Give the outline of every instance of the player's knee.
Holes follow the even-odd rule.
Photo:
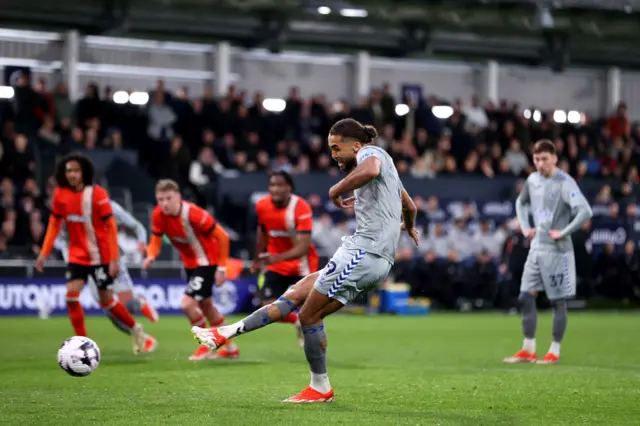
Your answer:
[[[521,303],[530,300],[535,300],[537,296],[538,295],[534,292],[521,292],[519,295],[518,299]]]
[[[521,292],[518,298],[518,301],[523,312],[535,308],[536,300],[536,295],[529,292]]]
[[[81,292],[84,286],[84,281],[80,280],[71,280],[73,281],[68,281],[66,285],[67,291],[80,292]]]
[[[187,314],[197,307],[197,302],[191,297],[184,295],[181,301],[181,310],[186,314]]]
[[[550,301],[551,304],[554,311],[559,312],[566,312],[568,309],[567,299],[558,299],[556,300]]]
[[[305,305],[303,305],[298,314],[298,320],[302,326],[307,326],[316,324],[321,322],[322,320],[321,312],[314,312],[309,308]]]

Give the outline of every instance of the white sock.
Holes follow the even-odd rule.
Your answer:
[[[233,324],[229,325],[222,326],[217,328],[218,332],[222,335],[227,339],[232,338],[238,335],[240,330],[244,329],[244,321],[240,321]]]
[[[552,342],[550,346],[549,353],[558,356],[560,355],[560,343],[558,342]]]
[[[536,351],[536,342],[535,338],[531,339],[525,337],[523,345],[523,350],[524,350],[530,353],[535,353]]]
[[[316,374],[311,371],[311,380],[310,387],[319,392],[323,394],[328,393],[331,389],[330,383],[328,378],[328,374]]]

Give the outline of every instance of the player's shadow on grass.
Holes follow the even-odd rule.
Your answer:
[[[438,409],[426,407],[421,411],[396,409],[363,410],[359,404],[342,403],[338,401],[326,404],[298,404],[284,403],[278,400],[275,405],[261,406],[260,410],[268,410],[280,413],[294,409],[320,410],[330,413],[352,413],[357,416],[371,416],[371,419],[379,419],[381,415],[398,418],[398,421],[392,424],[433,425],[444,423],[452,423],[458,425],[467,425],[471,426],[486,425],[517,425],[522,424],[522,420],[518,416],[502,413],[491,413],[492,407],[487,407],[487,413],[476,413],[469,415],[453,412],[444,412]],[[248,405],[247,409],[256,408]]]

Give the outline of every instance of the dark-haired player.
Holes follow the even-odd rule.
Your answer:
[[[581,228],[592,215],[591,207],[573,178],[556,167],[557,159],[555,146],[550,140],[540,140],[534,145],[533,158],[537,171],[528,177],[522,190],[516,201],[516,213],[524,236],[533,239],[523,272],[519,299],[521,304],[524,341],[523,348],[513,356],[504,359],[506,363],[535,362],[542,364],[552,364],[559,361],[560,345],[567,326],[567,300],[575,296],[576,288],[576,267],[573,246],[570,235]],[[541,290],[546,293],[553,306],[552,342],[549,351],[542,360],[537,360],[535,335],[537,326],[536,296]],[[527,206],[532,214],[535,226],[531,229]]]
[[[345,119],[337,122],[329,132],[328,144],[333,158],[348,175],[330,189],[329,194],[335,205],[341,208],[355,207],[357,226],[355,234],[344,239],[343,243],[322,271],[310,274],[297,283],[275,302],[258,310],[241,321],[231,325],[212,329],[193,327],[192,331],[201,342],[214,348],[224,344],[229,338],[258,329],[286,317],[300,305],[299,318],[304,334],[304,351],[311,370],[311,384],[300,393],[286,400],[295,403],[332,401],[334,394],[327,375],[326,356],[327,344],[323,319],[352,301],[360,293],[380,285],[387,276],[393,264],[401,229],[406,229],[417,245],[418,233],[414,226],[417,209],[402,184],[392,159],[384,150],[371,144],[377,134],[373,127],[363,125],[352,119]],[[355,191],[355,197],[343,199],[343,194]]]
[[[149,269],[160,253],[162,244],[162,236],[166,235],[179,253],[188,278],[188,285],[184,293],[181,303],[182,310],[194,326],[203,326],[208,322],[213,327],[223,325],[225,318],[216,308],[212,300],[213,284],[222,285],[225,281],[225,267],[229,253],[229,236],[207,211],[191,203],[182,200],[178,184],[174,180],[165,179],[158,182],[156,186],[156,197],[158,204],[153,212],[151,221],[152,235],[147,250],[147,256],[143,263],[143,269]],[[188,359],[196,361],[214,358],[238,358],[239,351],[233,342],[230,340],[216,353],[203,344]]]
[[[95,173],[93,164],[88,158],[78,154],[69,154],[57,164],[55,175],[57,186],[54,192],[49,223],[41,251],[36,261],[36,269],[42,272],[45,261],[53,249],[54,243],[63,223],[66,225],[69,240],[68,265],[66,274],[67,284],[67,293],[66,297],[69,316],[76,335],[87,336],[85,326],[83,309],[79,301],[79,296],[90,276],[97,285],[101,308],[110,311],[111,316],[131,330],[134,354],[144,351],[146,337],[141,324],[137,323],[125,306],[113,296],[112,286],[118,273],[119,248],[117,238],[117,227],[107,192],[101,186],[93,184]]]
[[[317,271],[319,259],[311,238],[313,219],[311,207],[303,198],[293,194],[294,184],[291,175],[284,171],[276,171],[269,175],[268,185],[269,195],[256,202],[256,211],[258,223],[256,246],[256,258],[251,268],[254,273],[260,270],[262,263],[266,265],[267,272],[260,278],[260,293],[263,306],[270,304],[283,294],[291,286],[310,273]],[[304,342],[301,326],[299,324],[297,312],[293,311],[280,321],[294,324],[298,333],[298,340],[301,347]]]

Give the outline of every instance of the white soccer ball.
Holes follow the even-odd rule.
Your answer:
[[[100,351],[96,343],[87,337],[79,336],[74,336],[65,340],[62,344],[58,352],[58,362],[61,368],[70,375],[76,377],[80,377],[87,376],[98,368],[101,356]]]

